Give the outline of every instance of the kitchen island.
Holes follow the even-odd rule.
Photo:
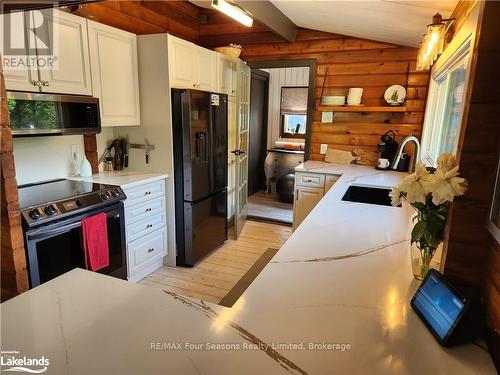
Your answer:
[[[19,351],[16,357],[38,358],[42,356],[50,360],[47,374],[276,374],[283,373],[318,374],[496,374],[495,368],[487,353],[472,344],[449,349],[441,348],[408,305],[418,285],[411,275],[409,247],[409,224],[412,213],[408,206],[392,207],[341,201],[342,196],[350,185],[389,187],[396,185],[405,174],[376,170],[370,167],[334,165],[307,161],[301,167],[306,171],[339,174],[339,179],[250,286],[230,309],[183,296],[77,269],[2,304],[2,351]]]

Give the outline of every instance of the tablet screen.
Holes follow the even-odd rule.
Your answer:
[[[441,340],[442,340],[452,331],[465,308],[464,301],[451,290],[448,287],[434,272],[431,272],[421,285],[414,297],[412,303],[414,309],[418,310],[422,319],[426,320],[428,324],[434,331]]]

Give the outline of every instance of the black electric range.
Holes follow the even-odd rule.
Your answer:
[[[76,181],[64,179],[60,179],[24,185],[19,186],[19,203],[24,225],[30,227],[48,223],[72,215],[93,210],[99,207],[110,205],[127,198],[120,187],[83,181]]]
[[[62,179],[20,186],[18,190],[21,213],[23,221],[23,228],[30,286],[34,287],[70,271],[75,268],[86,268],[84,252],[82,248],[83,238],[82,229],[82,220],[98,214],[105,214],[109,257],[109,266],[99,270],[97,272],[122,279],[127,279],[126,239],[125,238],[123,201],[126,197],[121,187],[82,181],[77,181]]]

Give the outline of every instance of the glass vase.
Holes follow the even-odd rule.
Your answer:
[[[411,261],[412,271],[415,279],[419,280],[423,280],[431,268],[439,269],[439,265],[441,250],[441,245],[436,248],[427,248],[423,250],[419,249],[416,243],[411,245]]]

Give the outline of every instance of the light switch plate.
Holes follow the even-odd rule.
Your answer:
[[[82,156],[82,150],[80,145],[76,144],[71,144],[70,146],[70,150],[71,160],[77,163]]]
[[[328,145],[326,144],[321,144],[320,147],[320,154],[326,154],[328,147]]]

